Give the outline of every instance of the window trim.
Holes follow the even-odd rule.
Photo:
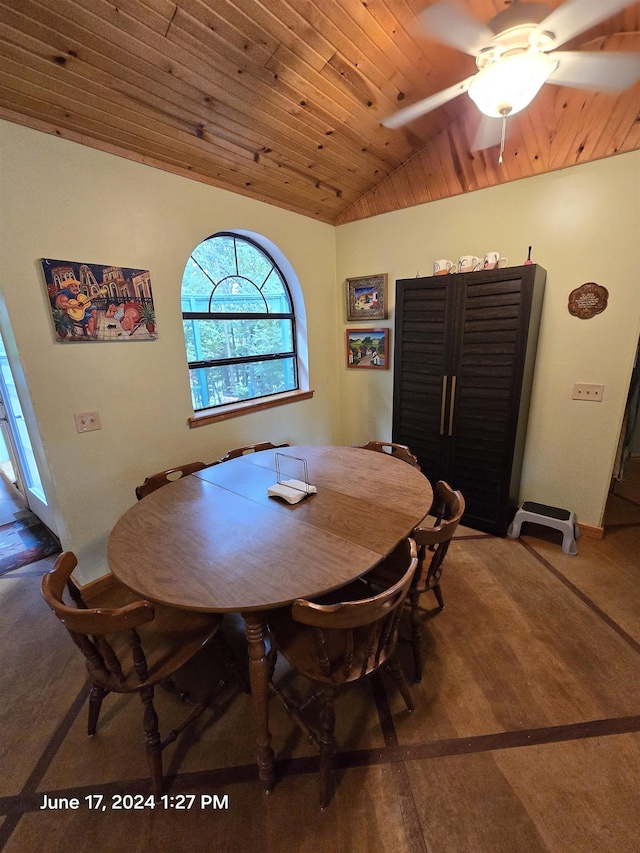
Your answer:
[[[267,396],[197,411],[187,421],[189,428],[194,428],[248,414],[253,412],[257,412],[278,406],[310,399],[314,396],[314,391],[310,389],[306,390],[298,389],[297,390],[282,392],[276,395]]]

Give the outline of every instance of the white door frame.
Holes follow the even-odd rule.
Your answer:
[[[17,391],[13,396],[0,369],[0,423],[16,478],[16,487],[23,497],[28,507],[54,534],[58,535],[56,522],[48,502],[42,482],[41,461],[38,461],[33,453],[30,432],[24,415],[12,366],[7,356],[6,362]],[[0,333],[0,345],[5,354],[4,342]],[[28,460],[25,453],[29,453]]]

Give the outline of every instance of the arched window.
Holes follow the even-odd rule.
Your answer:
[[[183,277],[181,294],[183,323],[194,412],[295,390],[299,388],[294,305],[286,280],[278,265],[268,252],[244,234],[222,232],[213,235],[198,245],[188,260]]]

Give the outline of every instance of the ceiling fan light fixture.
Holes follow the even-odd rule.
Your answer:
[[[510,55],[498,57],[479,71],[470,84],[468,91],[469,95],[483,114],[492,117],[500,117],[517,113],[529,105],[540,89],[557,66],[557,62],[542,52],[536,51],[524,51]]]

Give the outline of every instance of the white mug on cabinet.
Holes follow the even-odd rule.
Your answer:
[[[455,263],[449,260],[444,259],[440,259],[435,261],[433,267],[433,272],[435,276],[448,274],[455,273],[457,269]]]
[[[490,269],[501,268],[506,266],[508,262],[506,258],[500,256],[500,252],[490,252],[485,255],[484,260],[484,269]]]
[[[482,263],[477,256],[467,255],[460,256],[458,264],[458,272],[462,273],[474,271],[482,269]]]

